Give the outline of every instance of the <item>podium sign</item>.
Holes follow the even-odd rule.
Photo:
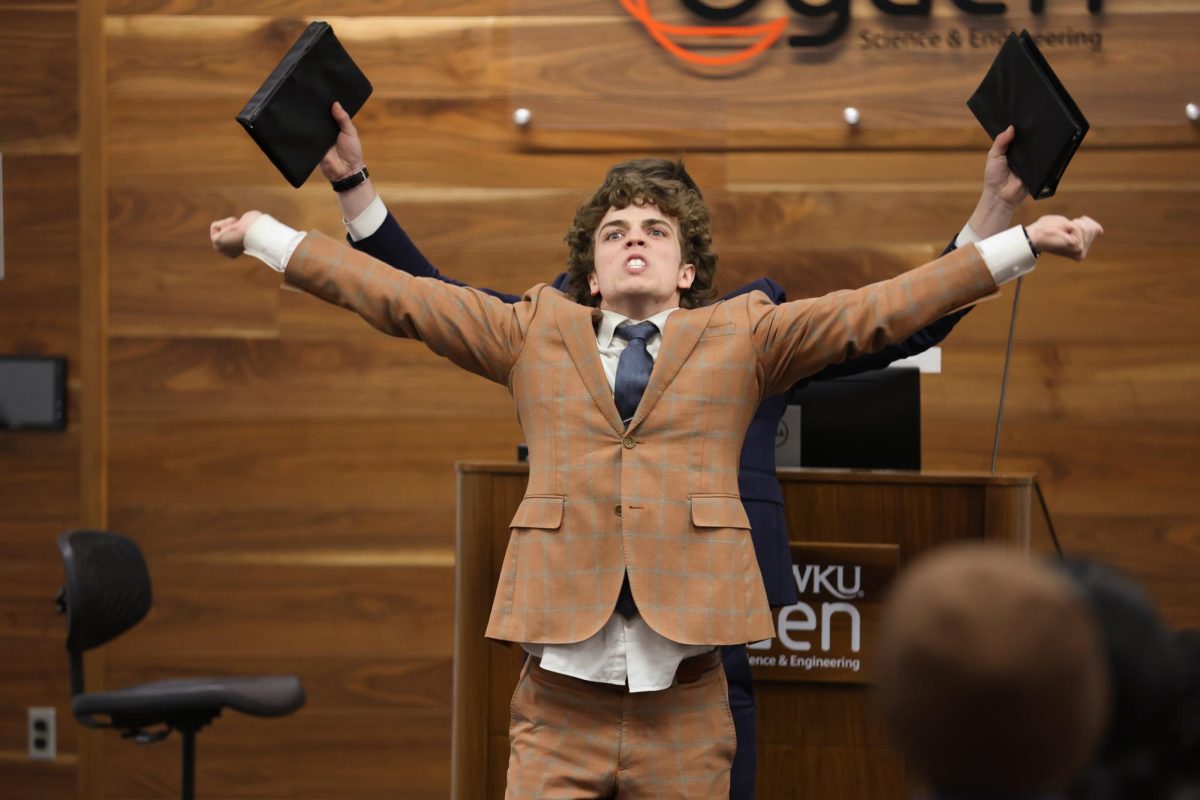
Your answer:
[[[776,638],[749,645],[747,649],[755,681],[782,681],[856,683],[869,683],[883,599],[899,568],[899,546],[894,544],[799,543],[792,542],[793,572],[801,602],[776,612]]]

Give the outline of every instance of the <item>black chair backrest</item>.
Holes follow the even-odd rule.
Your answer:
[[[82,653],[110,641],[142,620],[150,609],[152,600],[150,576],[140,548],[130,539],[117,533],[89,530],[78,530],[63,533],[58,539],[65,570],[64,596],[67,619],[67,648],[71,655],[73,673]],[[73,693],[82,691],[82,669],[77,676],[72,674]]]

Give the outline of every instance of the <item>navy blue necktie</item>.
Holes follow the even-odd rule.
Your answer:
[[[634,415],[647,385],[653,365],[653,358],[648,354],[646,340],[659,330],[653,322],[644,322],[632,325],[624,325],[616,329],[614,335],[629,342],[619,357],[614,384],[614,398],[623,423],[627,425]]]
[[[624,325],[616,329],[614,335],[629,342],[619,357],[614,386],[615,401],[623,423],[627,426],[635,413],[649,380],[653,365],[653,358],[648,354],[646,340],[659,330],[653,322],[643,322],[635,325]],[[616,604],[616,611],[628,620],[638,612],[632,594],[627,571]]]

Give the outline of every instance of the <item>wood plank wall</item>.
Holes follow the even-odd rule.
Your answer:
[[[258,206],[296,227],[342,233],[334,197],[319,178],[298,192],[283,183],[232,118],[309,18],[329,18],[377,88],[358,120],[373,175],[391,207],[442,271],[470,282],[518,290],[555,275],[563,259],[561,238],[575,205],[612,162],[648,152],[636,136],[598,152],[596,137],[580,137],[575,152],[531,151],[510,123],[508,36],[523,23],[507,0],[261,0],[108,0],[103,27],[108,225],[106,480],[110,526],[142,541],[155,579],[155,609],[140,627],[108,648],[103,677],[112,685],[197,673],[295,672],[308,686],[309,705],[292,719],[265,721],[230,715],[199,736],[199,794],[212,798],[443,798],[448,794],[455,460],[511,459],[521,437],[504,390],[456,372],[414,345],[385,339],[346,314],[279,288],[277,276],[255,261],[225,262],[208,249],[208,221]],[[1197,408],[1200,324],[1200,135],[1185,126],[1159,139],[1131,129],[1100,131],[1078,157],[1061,197],[1020,213],[1091,213],[1109,232],[1086,266],[1047,260],[1024,288],[1000,467],[1039,473],[1065,549],[1119,563],[1145,583],[1175,625],[1200,627],[1200,412]],[[770,273],[800,296],[884,277],[935,254],[962,223],[977,195],[985,138],[963,126],[932,133],[915,151],[911,132],[862,150],[708,149],[688,153],[689,166],[714,206],[724,288]],[[5,165],[8,277],[0,286],[0,350],[68,354],[78,376],[80,254],[76,4],[0,2],[0,139]],[[0,796],[62,798],[75,796],[75,731],[68,715],[60,623],[49,605],[60,577],[52,537],[81,518],[78,424],[62,435],[0,435]],[[1009,311],[1008,294],[965,319],[944,352],[944,374],[924,381],[924,447],[927,467],[986,470]],[[107,734],[80,797],[151,800],[177,793],[177,741],[141,748]],[[61,759],[37,768],[24,760],[24,706],[59,705]],[[1195,76],[1164,72],[1184,102]],[[573,14],[572,3],[544,1],[544,14]]]
[[[0,148],[3,158],[5,279],[0,282],[0,353],[68,357],[69,425],[65,432],[0,432],[0,796],[7,798],[73,798],[77,776],[77,733],[70,719],[63,624],[53,605],[62,574],[54,539],[59,531],[80,525],[80,349],[79,140],[76,3],[68,2],[4,2],[0,2]],[[27,759],[26,710],[28,706],[55,706],[59,722],[58,757],[55,762],[31,762]]]

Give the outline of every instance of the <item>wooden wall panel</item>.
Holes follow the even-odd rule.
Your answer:
[[[109,84],[114,94],[124,97],[158,97],[182,94],[228,98],[240,109],[248,98],[244,88],[254,91],[309,21],[288,17],[111,16],[107,25],[110,63]],[[507,44],[493,33],[507,23],[493,17],[445,17],[367,18],[322,16],[331,23],[361,69],[369,76],[380,97],[440,98],[475,97],[503,94],[507,86]]]
[[[0,634],[0,651],[4,654],[3,667],[5,679],[0,698],[0,773],[3,787],[21,787],[26,778],[56,782],[75,779],[77,734],[70,713],[65,648],[65,628],[54,601],[63,577],[52,536],[44,537],[50,555],[37,559],[5,560],[0,566],[0,603],[5,612],[4,630]],[[59,721],[57,743],[59,758],[52,762],[27,762],[27,710],[28,706],[54,706]],[[20,768],[20,779],[8,770]],[[30,797],[44,796],[30,793]]]
[[[0,796],[56,799],[74,798],[78,771],[78,741],[70,711],[64,624],[53,603],[63,576],[55,540],[59,531],[78,526],[80,466],[79,296],[78,123],[75,3],[0,2],[0,152],[3,156],[5,278],[0,283],[0,354],[59,355],[68,358],[68,430],[61,432],[0,430]],[[28,760],[26,718],[29,706],[55,706],[58,720],[57,757],[52,763]]]
[[[378,175],[384,185],[464,189],[492,188],[510,191],[524,186],[534,189],[562,188],[579,201],[592,183],[598,183],[613,160],[612,153],[580,153],[566,160],[559,154],[526,151],[528,137],[512,125],[510,103],[503,97],[472,99],[392,99],[374,96],[355,118],[372,163],[388,166],[386,174]],[[248,136],[232,121],[258,83],[246,78],[237,97],[161,98],[151,107],[135,104],[116,106],[111,113],[113,164],[125,168],[114,172],[114,186],[144,191],[148,187],[169,189],[182,185],[208,188],[227,197],[248,192],[269,194],[292,207],[299,205],[334,207],[327,188],[315,182],[298,191],[276,181],[277,174]],[[689,169],[695,165],[697,180],[708,178],[707,185],[723,184],[724,175],[713,170],[725,161],[700,152],[688,156]],[[135,135],[153,121],[170,127],[170,136],[147,141]],[[180,162],[176,157],[175,147],[184,147],[198,155]],[[486,153],[488,157],[462,158],[463,153]],[[675,156],[680,148],[665,148],[665,154]],[[141,176],[135,184],[129,180],[132,174]]]
[[[76,2],[12,2],[0,2],[0,60],[6,79],[0,82],[0,146],[7,155],[13,152],[71,152],[78,131],[78,105],[74,95],[77,90],[76,23]]]
[[[398,340],[371,331],[360,321],[355,335],[336,340],[299,341],[291,339],[131,338],[113,340],[113,396],[124,416],[145,417],[245,419],[254,418],[269,421],[283,417],[310,416],[328,421],[381,419],[418,424],[431,418],[426,412],[415,413],[408,401],[417,395],[434,410],[433,418],[457,420],[464,415],[501,424],[512,420],[511,398],[505,389],[455,369],[416,343]],[[470,437],[447,443],[447,447],[473,446]],[[405,448],[405,440],[398,434],[388,437],[399,450]]]
[[[511,0],[406,0],[400,4],[387,0],[260,0],[251,7],[236,0],[107,0],[107,10],[110,15],[195,15],[232,16],[246,15],[259,16],[298,16],[321,18],[327,16],[469,16],[503,14],[511,10]],[[578,5],[578,0],[539,0],[547,9],[563,12]]]
[[[276,665],[286,659],[413,657],[448,657],[452,633],[450,629],[452,574],[450,569],[381,564],[343,565],[333,558],[296,565],[282,558],[242,564],[241,554],[234,550],[180,559],[152,554],[170,548],[170,542],[156,543],[152,534],[144,536],[158,596],[152,614],[133,632],[110,646],[111,668],[135,669],[144,653],[163,653],[178,658],[193,654],[210,659],[216,668],[216,655],[226,659],[222,674],[238,668],[239,662],[265,659]]]
[[[185,419],[142,420],[136,427],[123,420],[113,422],[112,490],[114,510],[133,506],[204,506],[216,503],[234,507],[253,507],[325,509],[363,507],[404,512],[425,503],[433,487],[445,481],[440,472],[466,453],[481,459],[512,457],[517,443],[509,430],[485,425],[470,430],[474,437],[462,439],[463,420],[407,422],[396,420],[354,420],[198,421]],[[394,463],[400,459],[409,480],[397,483]]]
[[[1084,424],[1123,425],[1135,430],[1146,424],[1185,426],[1194,421],[1194,390],[1200,378],[1191,348],[1181,345],[1074,343],[1067,345],[1022,344],[1014,352],[1006,404],[1006,420],[1018,424],[1028,420],[1066,420]],[[975,346],[959,340],[958,330],[943,347],[943,374],[923,376],[922,390],[926,412],[933,426],[942,420],[977,419],[996,413],[1004,354],[986,345]],[[959,327],[977,327],[970,316]]]
[[[5,353],[56,354],[75,360],[79,354],[77,307],[79,301],[77,155],[22,154],[20,147],[11,155],[10,145],[0,141],[4,169],[5,277],[0,283],[0,339]],[[69,379],[78,376],[69,371]]]
[[[449,718],[431,719],[382,707],[374,711],[344,713],[318,713],[311,707],[286,720],[264,720],[233,716],[218,721],[213,729],[197,739],[197,795],[214,800],[271,800],[343,797],[402,797],[417,800],[441,800],[449,795]],[[159,800],[178,796],[178,742],[170,740],[148,748],[134,746],[113,736],[106,741],[106,760],[114,777],[107,788],[108,796],[125,800]]]
[[[4,475],[0,485],[0,508],[5,509],[0,519],[0,560],[21,564],[38,563],[58,557],[54,540],[59,531],[75,523],[78,515],[78,463],[79,447],[78,432],[69,429],[65,432],[33,431],[0,431],[0,471]]]

